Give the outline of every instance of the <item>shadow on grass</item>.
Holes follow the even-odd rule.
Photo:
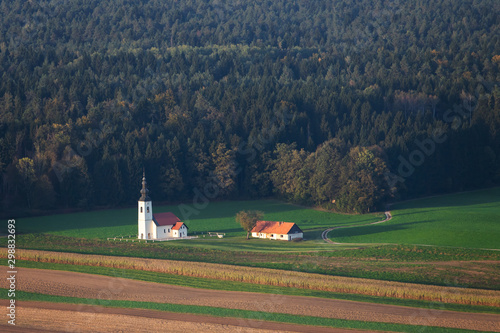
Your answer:
[[[321,239],[321,235],[322,233],[325,229],[325,227],[321,227],[317,228],[309,229],[306,231],[304,231],[304,239],[307,240],[317,240]]]
[[[460,207],[491,203],[495,206],[500,206],[500,187],[493,188],[461,193],[452,193],[412,200],[407,202],[395,203],[391,208],[395,210],[428,208],[447,207],[455,207],[460,206]]]
[[[409,229],[412,225],[424,223],[433,222],[430,220],[424,220],[424,221],[404,223],[400,224],[396,224],[384,225],[383,224],[377,225],[371,225],[355,227],[349,227],[332,230],[330,234],[330,238],[350,237],[359,236],[363,236],[401,230]]]
[[[398,210],[391,211],[394,218],[397,217],[413,215],[420,214],[431,213],[434,211],[430,210],[418,210],[418,212],[414,212],[400,213],[400,211]]]

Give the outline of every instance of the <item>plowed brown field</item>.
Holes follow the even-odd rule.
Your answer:
[[[199,289],[146,282],[121,278],[62,271],[18,268],[18,290],[56,295],[88,298],[101,300],[98,305],[106,305],[106,300],[124,300],[196,305],[281,313],[353,320],[399,323],[404,324],[448,327],[500,332],[500,315],[466,313],[446,311],[442,309],[423,309],[348,301],[326,299],[306,297]],[[6,288],[6,279],[0,285]]]
[[[0,326],[0,332],[32,332],[38,332],[42,328],[51,332],[57,331],[86,333],[103,332],[159,332],[179,333],[192,332],[202,333],[225,332],[254,333],[266,333],[275,332],[284,333],[291,332],[314,333],[349,333],[368,332],[363,331],[278,323],[255,320],[216,317],[188,314],[171,313],[161,311],[136,309],[109,308],[96,306],[27,301],[19,303],[17,328]]]

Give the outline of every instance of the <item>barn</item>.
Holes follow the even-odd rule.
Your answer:
[[[303,239],[303,232],[295,223],[291,222],[265,221],[257,221],[255,227],[251,230],[252,236],[256,238],[265,238],[275,240],[281,240],[288,241],[296,239]]]

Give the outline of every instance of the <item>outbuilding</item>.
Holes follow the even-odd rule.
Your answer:
[[[265,238],[275,240],[281,240],[290,241],[296,239],[303,239],[303,232],[295,223],[291,222],[265,221],[257,221],[255,227],[251,230],[252,236],[256,238]]]

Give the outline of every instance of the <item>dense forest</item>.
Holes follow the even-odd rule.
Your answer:
[[[440,0],[418,1],[384,0],[66,0],[0,0],[0,159],[2,211],[11,212],[16,209],[84,208],[127,205],[137,201],[143,168],[147,174],[151,197],[156,201],[175,202],[212,199],[277,197],[304,204],[317,205],[344,212],[365,212],[383,208],[386,203],[404,198],[497,185],[500,181],[500,4],[497,0]]]

